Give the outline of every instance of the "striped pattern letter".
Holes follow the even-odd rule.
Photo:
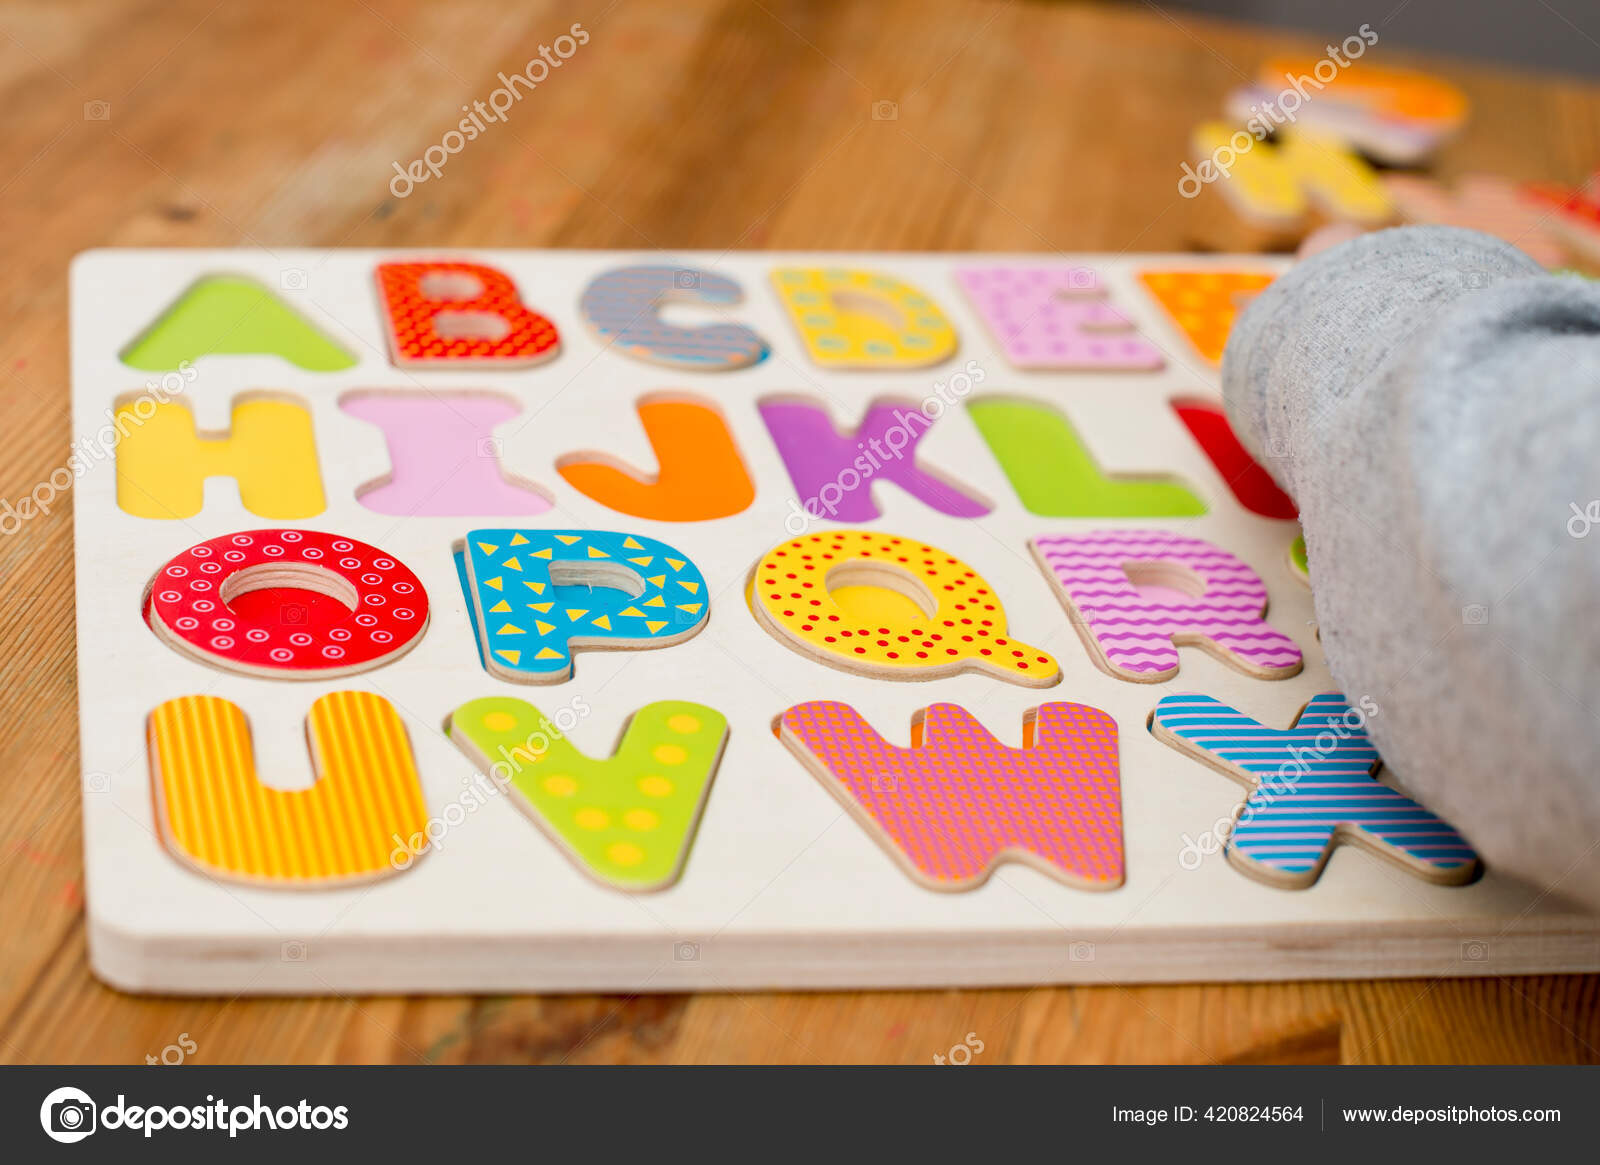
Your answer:
[[[156,819],[165,845],[181,861],[212,877],[278,887],[323,887],[390,876],[412,863],[409,850],[403,863],[391,860],[400,840],[418,834],[427,825],[427,811],[404,726],[389,701],[369,692],[341,691],[319,697],[311,706],[307,731],[317,782],[309,789],[285,790],[266,787],[258,781],[248,720],[236,704],[214,696],[185,696],[160,704],[149,717],[148,730]]]
[[[1364,731],[1366,716],[1337,693],[1314,696],[1288,731],[1269,728],[1210,697],[1190,694],[1166,696],[1156,705],[1151,731],[1160,739],[1243,783],[1251,792],[1235,821],[1227,851],[1232,864],[1261,881],[1288,888],[1303,888],[1315,883],[1335,846],[1348,840],[1430,881],[1451,885],[1471,880],[1477,869],[1477,855],[1453,828],[1403,794],[1373,779],[1382,761]]]

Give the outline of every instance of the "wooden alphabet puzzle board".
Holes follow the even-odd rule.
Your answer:
[[[208,993],[725,990],[1470,974],[1600,970],[1596,923],[1487,870],[1453,829],[1371,776],[1377,759],[1362,729],[1383,695],[1338,692],[1321,658],[1289,504],[1219,421],[1216,360],[1232,314],[1282,266],[1247,257],[706,253],[115,250],[80,255],[72,279],[79,662],[88,908],[93,966],[124,990]]]

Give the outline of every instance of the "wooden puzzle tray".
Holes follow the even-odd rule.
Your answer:
[[[123,990],[198,993],[674,991],[1489,974],[1600,970],[1598,923],[1487,870],[1455,832],[1380,780],[1362,725],[1383,713],[1381,693],[1339,693],[1323,664],[1291,506],[1236,446],[1220,417],[1215,360],[1234,312],[1282,267],[1261,256],[107,250],[79,255],[72,272],[73,463],[87,896],[95,973]]]

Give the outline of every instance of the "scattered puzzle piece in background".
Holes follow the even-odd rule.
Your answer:
[[[1105,475],[1067,418],[1058,410],[1040,402],[1011,397],[985,396],[968,401],[967,411],[1028,512],[1051,517],[1137,517],[1194,516],[1206,513],[1205,504],[1178,480],[1163,476]]]
[[[961,891],[984,883],[999,863],[1018,860],[1066,884],[1089,890],[1112,890],[1123,883],[1123,856],[1117,726],[1114,717],[1098,709],[1075,703],[1046,703],[1027,716],[1021,750],[999,743],[965,708],[944,702],[927,707],[914,721],[910,749],[889,744],[849,705],[832,701],[812,701],[789,708],[779,720],[779,738],[920,884],[936,890]]]
[[[1419,165],[1460,129],[1470,112],[1466,97],[1458,88],[1441,79],[1413,70],[1386,68],[1365,60],[1342,70],[1327,84],[1300,85],[1312,91],[1303,98],[1294,83],[1301,78],[1316,79],[1316,68],[1330,58],[1281,57],[1268,60],[1258,69],[1257,81],[1228,95],[1227,114],[1242,125],[1258,115],[1262,123],[1276,125],[1280,115],[1291,115],[1295,126],[1342,142],[1350,148],[1387,166]],[[1294,109],[1283,109],[1285,95],[1293,91],[1296,100]]]
[[[1554,213],[1544,220],[1545,227],[1560,237],[1569,248],[1589,264],[1600,266],[1600,172],[1596,172],[1581,189],[1574,190],[1560,185],[1539,183],[1525,184],[1519,188],[1522,195],[1544,211]]]
[[[709,592],[703,574],[680,550],[644,535],[592,530],[482,529],[469,532],[464,547],[472,608],[470,612],[487,669],[498,678],[523,683],[559,683],[573,676],[573,653],[587,649],[645,649],[675,645],[700,632],[709,616]]]
[[[684,701],[661,701],[644,706],[633,715],[614,753],[604,760],[587,756],[574,747],[563,731],[522,699],[491,697],[465,703],[450,714],[447,734],[486,774],[515,788],[514,799],[581,870],[616,889],[636,892],[662,889],[676,881],[683,870],[728,734],[727,718],[711,707]]]
[[[321,696],[311,706],[306,733],[317,783],[300,790],[264,786],[257,776],[249,720],[230,700],[208,695],[187,696],[161,703],[148,718],[148,743],[156,819],[163,843],[175,857],[207,876],[247,882],[269,888],[322,888],[389,877],[409,867],[425,848],[408,849],[401,861],[394,841],[419,835],[428,825],[428,814],[404,725],[387,699],[369,692],[340,691]]]
[[[1243,223],[1272,235],[1294,237],[1305,232],[1314,214],[1370,227],[1385,225],[1394,217],[1395,206],[1376,169],[1337,141],[1298,130],[1281,132],[1275,142],[1255,141],[1251,135],[1218,120],[1197,126],[1190,140],[1202,179],[1220,150],[1234,155],[1225,172],[1206,183],[1214,193],[1199,191],[1199,197],[1221,197]],[[1241,133],[1253,143],[1249,149],[1238,153],[1230,142]]]
[[[1009,637],[1005,613],[990,585],[967,564],[938,548],[890,534],[860,531],[836,531],[787,541],[763,556],[752,575],[748,601],[757,622],[782,643],[822,664],[874,677],[901,680],[927,680],[973,671],[1030,687],[1048,687],[1060,681],[1059,665],[1048,653]]]
[[[1316,882],[1335,847],[1347,840],[1427,880],[1443,884],[1468,882],[1477,872],[1477,855],[1454,829],[1408,797],[1374,779],[1381,759],[1363,729],[1371,710],[1353,709],[1341,694],[1314,696],[1287,731],[1269,728],[1211,697],[1191,694],[1165,696],[1152,714],[1152,732],[1161,740],[1244,784],[1251,792],[1236,818],[1226,848],[1230,862],[1250,876],[1283,888],[1303,889]]]
[[[1429,179],[1403,174],[1387,175],[1385,185],[1403,217],[1408,223],[1449,225],[1482,231],[1514,244],[1547,269],[1561,266],[1565,261],[1565,248],[1545,225],[1550,216],[1508,180],[1490,175],[1472,175],[1461,178],[1451,190]]]
[[[1029,543],[1098,666],[1115,677],[1153,684],[1171,678],[1179,671],[1179,646],[1197,646],[1242,672],[1263,679],[1285,679],[1298,673],[1303,665],[1302,654],[1291,638],[1264,622],[1268,593],[1259,575],[1239,559],[1204,540],[1159,530],[1121,529],[1081,535],[1035,537]]]

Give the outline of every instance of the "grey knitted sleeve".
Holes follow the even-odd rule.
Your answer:
[[[1600,285],[1576,276],[1549,276],[1517,249],[1488,236],[1450,227],[1387,230],[1349,241],[1295,266],[1244,310],[1228,341],[1222,375],[1227,408],[1238,435],[1300,506],[1322,643],[1333,675],[1351,701],[1370,695],[1379,708],[1369,728],[1396,782],[1461,829],[1493,866],[1600,909],[1600,522],[1600,415]]]

